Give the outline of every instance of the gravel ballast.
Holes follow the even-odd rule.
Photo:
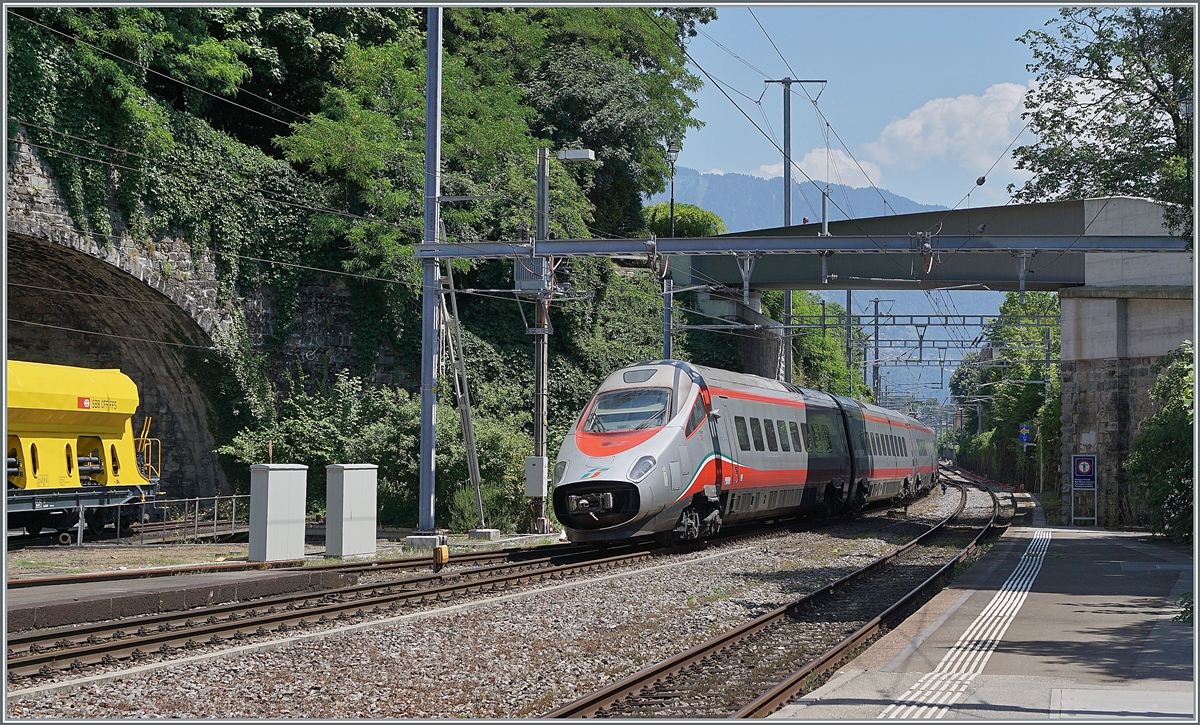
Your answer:
[[[227,658],[167,666],[148,677],[121,679],[8,703],[8,717],[87,718],[183,717],[188,718],[534,717],[829,583],[904,543],[952,510],[959,497],[936,494],[912,506],[908,520],[882,514],[809,532],[777,534],[729,546],[740,550],[712,560],[713,549],[689,555],[656,558],[633,576],[588,582],[566,589],[549,582],[538,595],[418,620],[396,621]],[[672,560],[682,565],[661,568]]]

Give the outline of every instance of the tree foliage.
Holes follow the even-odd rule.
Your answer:
[[[1033,326],[1031,316],[1057,316],[1059,311],[1057,295],[1049,292],[1026,292],[1024,305],[1018,293],[1010,292],[1000,307],[1000,316],[984,327],[985,346],[991,359],[981,359],[980,353],[969,353],[951,376],[949,386],[955,402],[967,410],[967,418],[957,436],[957,461],[991,477],[1030,486],[1039,482],[1037,446],[1026,449],[1019,441],[1019,429],[1022,423],[1033,422],[1038,426],[1045,480],[1055,481],[1060,447],[1061,380],[1057,364],[1041,362],[1059,358],[1061,330],[1055,325],[1048,328]]]
[[[676,203],[674,208],[675,222],[675,237],[705,237],[728,233],[728,228],[719,216],[712,212],[691,204]],[[671,236],[671,211],[669,203],[660,203],[644,208],[647,229],[656,236],[665,238]]]
[[[1045,30],[1030,30],[1017,39],[1030,47],[1035,61],[1027,67],[1036,77],[1036,86],[1026,95],[1024,116],[1038,141],[1014,150],[1017,166],[1035,175],[1014,192],[1019,201],[1037,201],[1113,195],[1143,196],[1170,204],[1165,222],[1174,233],[1192,239],[1192,119],[1181,116],[1178,102],[1193,91],[1193,8],[1184,7],[1094,7],[1060,9],[1059,16],[1047,22]]]
[[[1163,357],[1153,368],[1158,377],[1150,392],[1150,397],[1160,405],[1159,411],[1142,422],[1124,467],[1148,511],[1152,528],[1176,541],[1191,542],[1193,535],[1193,502],[1194,362],[1193,344],[1188,340],[1179,349]]]

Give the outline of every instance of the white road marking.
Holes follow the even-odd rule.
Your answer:
[[[1014,571],[989,603],[946,654],[933,672],[924,675],[903,695],[881,713],[878,718],[942,718],[962,695],[976,676],[980,674],[1022,606],[1041,568],[1051,537],[1050,529],[1042,529],[1037,531]]]

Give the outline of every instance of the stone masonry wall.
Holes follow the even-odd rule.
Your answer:
[[[1072,454],[1095,454],[1097,465],[1098,525],[1107,526],[1137,523],[1140,515],[1126,476],[1119,464],[1128,457],[1131,443],[1141,422],[1156,410],[1148,394],[1156,379],[1152,369],[1160,357],[1135,357],[1062,362],[1062,395],[1061,434],[1062,446],[1060,490],[1064,520],[1070,521]],[[1079,492],[1076,496],[1076,515],[1091,516],[1093,501],[1089,493]]]
[[[152,434],[163,439],[163,481],[170,495],[191,496],[225,492],[231,487],[216,459],[210,421],[213,415],[208,378],[194,379],[195,355],[210,347],[232,328],[235,318],[244,315],[253,349],[269,354],[277,390],[281,389],[284,376],[299,367],[309,379],[320,379],[353,365],[354,341],[350,318],[350,294],[341,276],[316,274],[300,283],[293,321],[286,339],[276,340],[279,314],[272,289],[260,289],[222,300],[216,255],[207,250],[197,259],[183,235],[156,235],[150,240],[130,239],[114,206],[109,210],[115,236],[103,239],[83,232],[70,215],[58,179],[32,146],[16,141],[8,161],[6,210],[9,277],[7,351],[12,359],[87,367],[120,368],[138,384],[141,401],[135,425],[146,415],[153,416]],[[375,383],[404,384],[409,376],[395,365],[394,352],[382,349],[372,377]]]

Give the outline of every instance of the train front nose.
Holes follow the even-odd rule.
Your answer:
[[[553,495],[554,513],[565,527],[581,530],[597,530],[617,527],[636,518],[642,500],[636,484],[625,482],[597,481],[587,481],[555,487]]]

